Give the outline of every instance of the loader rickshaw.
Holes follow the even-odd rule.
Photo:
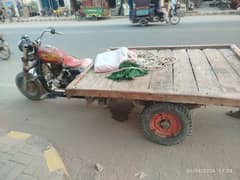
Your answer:
[[[164,22],[169,23],[175,25],[179,23],[180,21],[180,17],[177,11],[180,7],[176,4],[172,4],[170,9],[167,13],[166,8],[159,7],[159,1],[153,0],[134,0],[129,2],[130,10],[130,20],[131,20],[133,24],[138,23],[143,26],[149,25],[147,24],[150,22]]]

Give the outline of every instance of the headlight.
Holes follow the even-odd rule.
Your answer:
[[[21,52],[23,51],[23,48],[28,48],[28,51],[32,51],[33,50],[33,46],[31,41],[27,35],[25,35],[21,37],[21,39],[18,44],[18,47]]]

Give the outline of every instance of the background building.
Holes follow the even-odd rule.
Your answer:
[[[0,0],[0,6],[1,8],[5,8],[6,11],[8,8],[11,9],[14,16],[19,16],[19,12],[17,6],[18,1],[12,0]]]

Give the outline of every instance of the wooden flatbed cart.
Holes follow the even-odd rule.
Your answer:
[[[109,100],[110,99],[125,99],[140,103],[145,107],[140,117],[143,130],[146,137],[150,140],[156,143],[166,145],[173,145],[182,142],[186,136],[190,134],[192,127],[192,122],[189,111],[194,108],[204,105],[212,105],[223,106],[240,107],[240,49],[235,45],[193,45],[189,46],[132,47],[128,49],[153,51],[154,50],[162,55],[169,56],[174,56],[177,60],[175,63],[163,69],[152,71],[147,75],[131,81],[127,81],[117,82],[107,79],[105,74],[94,73],[90,66],[85,72],[80,75],[67,87],[66,91],[67,97],[73,97],[82,96],[88,98],[93,98]]]

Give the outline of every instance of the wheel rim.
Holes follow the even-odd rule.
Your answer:
[[[172,16],[171,19],[171,23],[173,24],[177,24],[179,21],[179,17],[177,16]]]
[[[31,82],[27,83],[27,91],[28,89],[30,93],[36,94],[37,90],[37,87],[35,83],[34,82]]]
[[[26,81],[26,86],[24,91],[29,95],[32,96],[36,96],[37,95],[39,91],[38,87],[34,81],[28,81],[27,83]]]
[[[142,26],[146,26],[148,23],[148,21],[144,19],[142,19],[141,21],[140,19],[140,23]]]
[[[180,118],[179,118],[175,115],[171,113],[167,112],[163,112],[161,113],[156,114],[151,118],[150,123],[150,128],[152,132],[156,135],[160,137],[166,138],[167,137],[173,137],[178,135],[181,129],[181,123]]]

